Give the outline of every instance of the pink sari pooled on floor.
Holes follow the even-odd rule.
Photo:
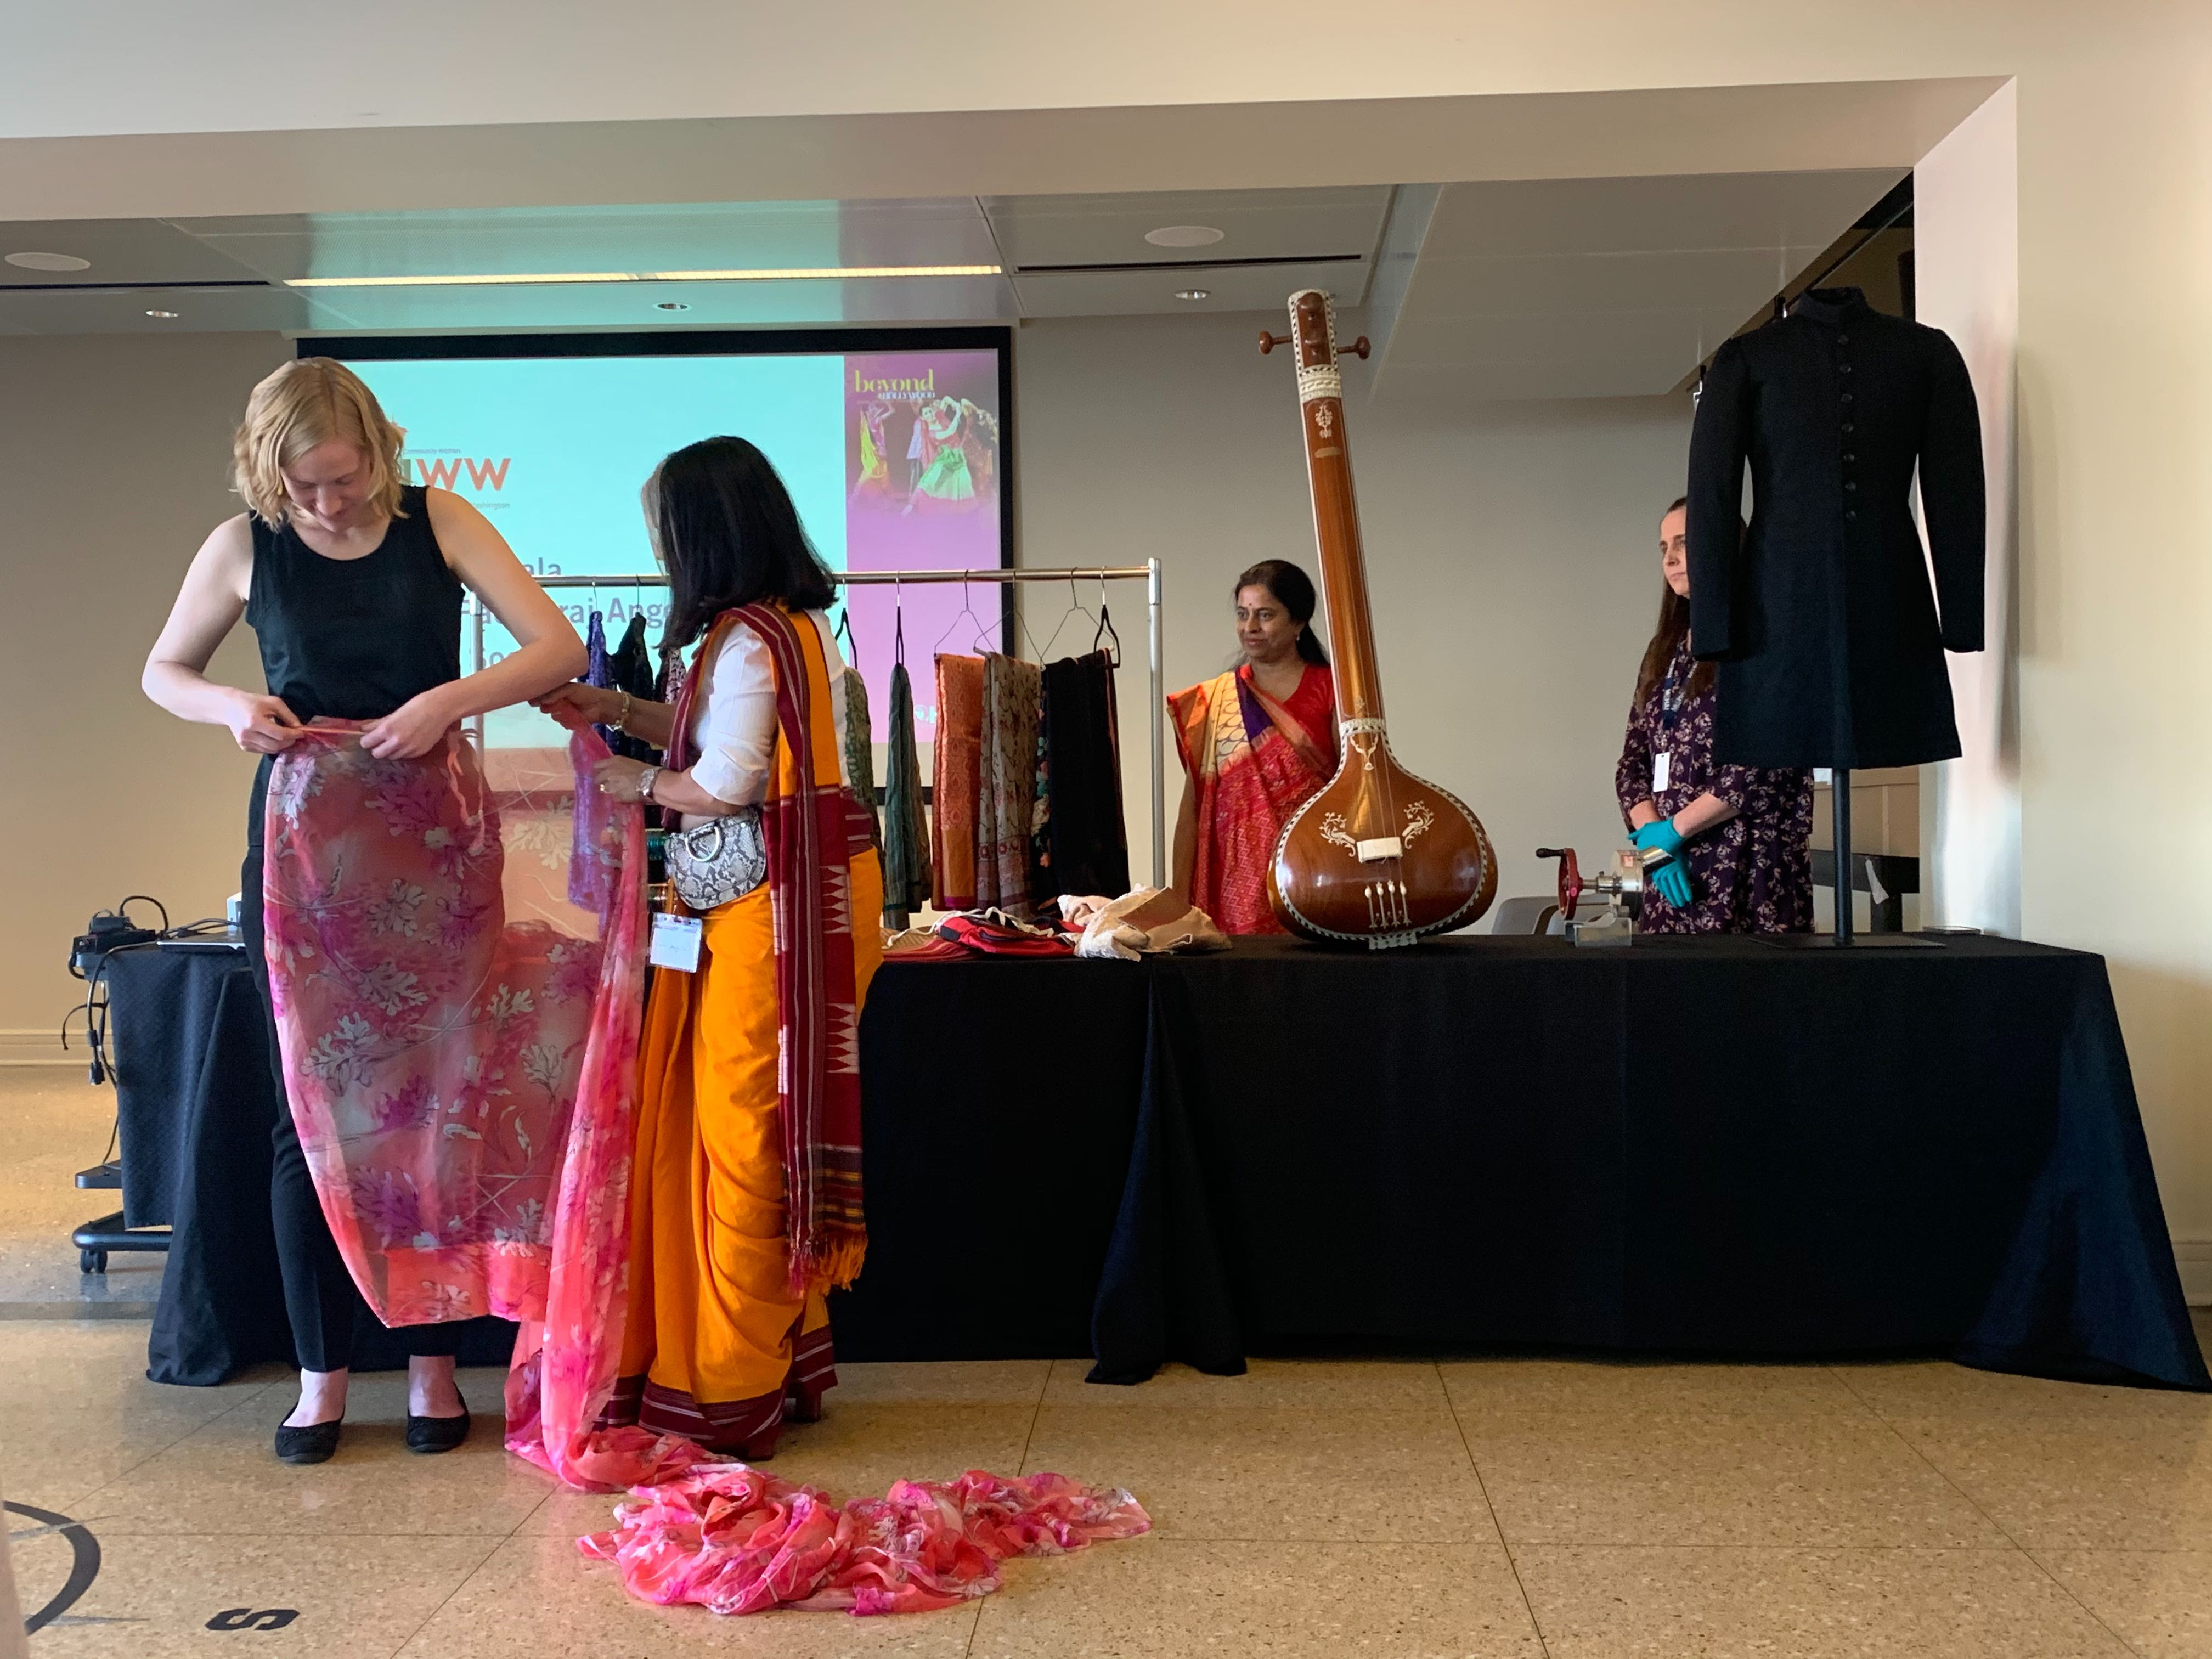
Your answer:
[[[360,748],[358,724],[319,721],[274,763],[265,826],[264,925],[272,993],[292,1108],[326,1218],[362,1294],[388,1326],[498,1314],[521,1325],[506,1391],[507,1448],[579,1489],[633,1489],[612,1532],[580,1540],[586,1553],[617,1562],[632,1594],[735,1613],[787,1606],[876,1614],[940,1607],[996,1589],[1000,1561],[1147,1531],[1150,1519],[1127,1492],[1093,1491],[1052,1474],[1006,1480],[974,1471],[949,1484],[899,1482],[885,1498],[845,1503],[714,1456],[684,1438],[597,1426],[617,1372],[629,1284],[629,1210],[647,921],[642,813],[596,793],[592,773],[609,751],[588,728],[573,732],[568,751],[477,749],[457,732],[420,760],[380,761]]]

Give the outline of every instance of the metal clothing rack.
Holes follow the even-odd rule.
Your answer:
[[[1164,772],[1165,760],[1162,573],[1158,559],[1132,566],[831,572],[832,580],[841,585],[963,584],[1140,580],[1146,582],[1150,708],[1148,724],[1151,795],[1152,885],[1164,888],[1168,879]],[[657,571],[649,574],[538,575],[534,579],[545,588],[666,587],[666,577]],[[471,592],[467,602],[471,617],[475,668],[483,665],[485,610]]]

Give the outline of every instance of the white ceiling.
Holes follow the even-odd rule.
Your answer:
[[[82,273],[54,273],[0,264],[0,332],[39,333],[186,329],[371,331],[806,326],[957,322],[1273,307],[1297,287],[1327,286],[1358,302],[1392,191],[1370,188],[841,202],[795,202],[0,223],[0,252],[67,252],[92,261]],[[1004,276],[478,287],[286,289],[293,277],[999,264]],[[1212,246],[1164,248],[1145,240],[1149,230],[1195,222],[1224,233]],[[177,319],[149,319],[148,309],[177,310]]]
[[[1792,278],[1800,275],[1905,175],[1902,169],[1454,184],[1443,187],[1415,258],[1377,378],[1393,396],[1413,392],[1488,399],[1650,395],[1668,392]]]
[[[1369,325],[1381,350],[1377,390],[1479,398],[1615,396],[1662,392],[1848,228],[1903,174],[1891,169],[1300,189],[426,211],[0,223],[0,252],[65,252],[91,261],[82,272],[52,273],[0,264],[0,333],[251,331],[374,332],[788,327],[979,322],[1212,310],[1273,312],[1297,288],[1328,288],[1347,311],[1366,301],[1379,264],[1390,271]],[[1004,276],[301,289],[282,286],[289,277],[997,264]],[[1194,223],[1224,233],[1206,246],[1156,246],[1147,231]]]

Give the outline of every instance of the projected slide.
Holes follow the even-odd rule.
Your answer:
[[[816,549],[833,570],[994,568],[1002,563],[999,353],[990,349],[834,354],[714,354],[639,356],[350,358],[405,435],[407,481],[454,490],[486,513],[527,567],[542,575],[621,576],[654,569],[638,492],[663,455],[707,436],[734,434],[758,444],[784,478]],[[883,740],[895,636],[902,623],[922,743],[934,739],[934,652],[1000,648],[1000,588],[988,585],[854,588],[846,619]],[[605,587],[555,591],[580,632],[596,609],[613,645],[639,613],[656,647],[665,612],[665,590],[610,581]],[[550,728],[526,709],[494,715],[487,737],[495,745],[544,744]],[[486,623],[486,660],[496,660],[514,642],[495,620]]]

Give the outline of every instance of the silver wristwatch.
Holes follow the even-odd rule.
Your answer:
[[[653,802],[653,788],[663,769],[656,766],[647,766],[639,776],[640,799],[641,802]]]

